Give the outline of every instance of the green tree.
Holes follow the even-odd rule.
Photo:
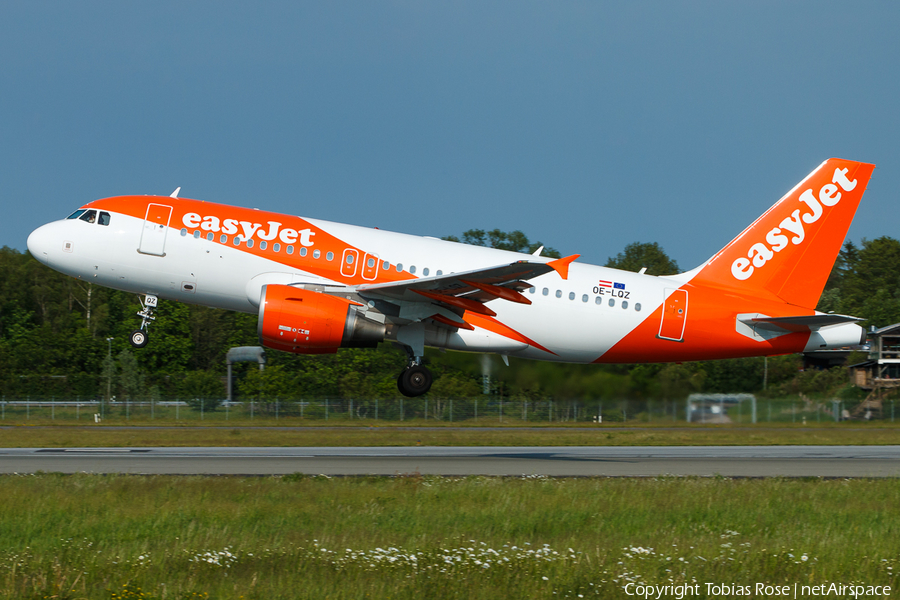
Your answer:
[[[134,355],[129,349],[125,348],[118,355],[118,362],[120,370],[119,383],[120,395],[119,400],[128,403],[144,400],[146,393],[146,375],[140,368]]]
[[[668,256],[658,243],[646,243],[634,242],[626,246],[624,251],[608,259],[604,266],[617,269],[636,272],[645,267],[649,275],[670,275],[679,273],[679,268],[676,262]]]
[[[543,245],[542,256],[560,258],[561,254],[554,248],[544,246],[540,241],[531,242],[522,231],[504,232],[498,229],[487,231],[479,229],[471,229],[463,232],[462,239],[452,235],[443,237],[444,240],[464,243],[472,245],[487,247],[515,252],[532,254]]]
[[[850,243],[845,245],[841,255],[842,269],[836,285],[839,292],[839,312],[865,318],[868,324],[880,327],[900,321],[900,241],[884,236],[873,240],[863,239],[860,250]],[[827,298],[823,295],[826,301],[835,304],[833,297]]]
[[[208,412],[213,411],[222,403],[225,393],[225,387],[221,377],[210,371],[197,370],[186,373],[181,382],[181,396],[185,398],[189,406],[195,410]]]

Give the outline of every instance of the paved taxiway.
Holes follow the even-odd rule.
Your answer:
[[[297,473],[337,475],[386,475],[409,474],[518,476],[523,475],[572,476],[711,476],[762,477],[777,476],[802,477],[900,477],[900,446],[746,446],[630,447],[339,447],[273,448],[92,448],[43,449],[27,448],[0,449],[0,473],[75,472],[150,474],[192,474],[267,475]]]

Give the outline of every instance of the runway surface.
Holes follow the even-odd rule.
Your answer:
[[[337,475],[397,475],[406,474],[519,476],[524,475],[571,476],[722,476],[745,477],[900,477],[900,446],[622,446],[616,447],[356,447],[260,448],[90,448],[45,449],[25,448],[0,449],[0,473],[64,472],[155,474],[270,475],[295,473]]]

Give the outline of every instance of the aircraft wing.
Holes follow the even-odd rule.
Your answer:
[[[518,261],[514,263],[463,272],[403,281],[360,285],[355,290],[362,298],[382,303],[386,302],[399,308],[399,314],[391,315],[392,311],[385,311],[388,315],[410,320],[417,320],[430,317],[441,323],[454,327],[470,328],[461,317],[466,310],[491,317],[497,314],[484,303],[499,299],[525,304],[532,304],[521,292],[531,287],[529,280],[555,270],[566,280],[568,273],[568,267],[579,255],[572,256],[547,262]]]

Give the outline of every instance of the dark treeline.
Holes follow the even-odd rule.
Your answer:
[[[39,264],[28,254],[4,247],[0,252],[0,391],[6,399],[24,398],[95,399],[113,396],[135,400],[202,397],[220,400],[224,395],[225,354],[232,346],[257,345],[255,315],[162,301],[151,329],[151,342],[145,349],[133,350],[128,342],[129,333],[138,325],[138,296],[95,286],[60,274]],[[429,350],[427,360],[435,375],[432,399],[472,396],[482,393],[482,374],[491,374],[491,391],[513,399],[679,399],[692,392],[761,392],[763,385],[763,358],[677,364],[643,365],[566,365],[513,359],[507,368],[495,357]],[[255,364],[235,364],[236,394],[239,398],[399,398],[395,382],[406,355],[387,343],[374,350],[342,350],[331,356],[303,356],[268,350],[268,368],[261,374]],[[866,325],[881,326],[900,321],[900,242],[888,237],[844,245],[818,309],[863,317]],[[827,393],[847,383],[842,372],[801,372],[800,356],[767,359],[769,393]],[[648,265],[650,274],[677,273],[678,267],[657,244],[631,244],[619,256],[610,258],[606,266],[636,270]],[[479,244],[534,251],[539,245],[518,232],[469,230],[462,239]],[[543,255],[559,254],[548,247]]]

